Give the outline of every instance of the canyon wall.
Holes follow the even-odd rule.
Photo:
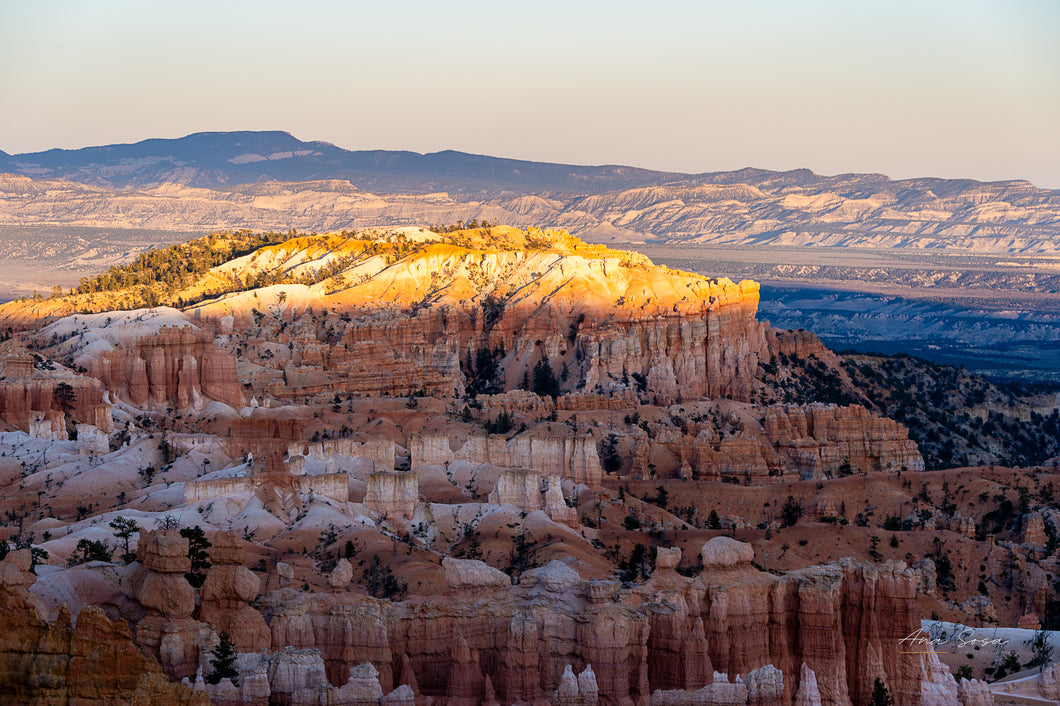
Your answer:
[[[205,400],[216,400],[237,408],[243,405],[242,390],[237,373],[235,359],[213,343],[211,336],[187,327],[162,328],[156,335],[142,338],[128,346],[105,352],[91,362],[91,374],[103,382],[104,387],[120,398],[137,406],[170,407],[181,409],[191,406],[200,407]]]
[[[445,466],[456,461],[466,461],[472,463],[487,463],[504,468],[532,470],[546,476],[557,476],[594,488],[601,488],[602,471],[595,441],[592,436],[563,437],[546,437],[521,434],[507,440],[503,435],[472,434],[454,451],[448,437],[444,435],[414,434],[409,436],[409,449],[412,471],[428,465]]]
[[[924,462],[915,442],[909,439],[907,428],[893,420],[875,415],[858,405],[846,406],[811,404],[807,405],[775,405],[759,409],[759,423],[743,421],[727,426],[703,420],[685,420],[684,429],[665,429],[651,435],[634,430],[632,473],[636,476],[679,474],[685,478],[707,479],[732,478],[757,484],[804,479],[822,479],[863,472],[924,470]]]
[[[570,666],[580,672],[591,666],[601,704],[646,704],[654,691],[692,692],[715,683],[715,672],[760,680],[755,689],[776,690],[776,703],[792,704],[809,669],[822,704],[867,703],[875,678],[883,678],[898,706],[956,703],[956,685],[946,672],[939,673],[934,655],[906,654],[899,641],[919,628],[915,573],[900,563],[869,565],[848,560],[776,576],[754,570],[750,546],[718,537],[703,546],[704,573],[691,580],[674,572],[675,561],[661,561],[655,575],[645,584],[626,591],[615,581],[585,581],[560,561],[524,573],[519,584],[509,588],[507,578],[477,561],[482,570],[446,568],[451,591],[440,596],[418,596],[396,603],[346,593],[298,594],[288,589],[267,594],[261,602],[272,636],[272,651],[318,649],[331,684],[346,684],[351,667],[371,661],[384,693],[405,683],[417,694],[445,704],[482,703],[488,694],[500,703],[529,702],[552,697]],[[658,703],[697,703],[672,692]],[[771,664],[777,675],[760,671]]]
[[[225,703],[258,703],[260,692],[279,698],[314,683],[316,692],[342,684],[350,699],[336,697],[326,703],[354,703],[357,683],[379,698],[403,685],[403,700],[431,697],[436,704],[511,703],[582,697],[592,704],[698,704],[696,693],[734,696],[733,704],[791,704],[808,693],[830,706],[868,702],[876,678],[884,680],[897,706],[953,706],[958,687],[933,654],[910,653],[900,641],[920,628],[916,573],[898,561],[876,565],[847,560],[774,576],[754,569],[752,547],[722,536],[708,541],[701,550],[702,572],[694,579],[676,574],[679,550],[661,551],[655,574],[645,583],[624,589],[618,581],[584,580],[559,560],[523,573],[518,585],[481,562],[447,560],[447,592],[392,603],[340,588],[321,594],[279,589],[260,598],[259,611],[246,604],[258,592],[258,578],[240,567],[245,555],[236,535],[217,536],[215,563],[203,592],[201,619],[234,632],[247,651],[272,650],[256,660],[242,660],[259,695],[227,689]],[[0,691],[25,702],[44,703],[50,698],[81,698],[80,703],[130,703],[148,693],[176,704],[204,703],[199,696],[168,682],[132,647],[128,628],[109,622],[98,609],[85,608],[72,629],[63,615],[49,627],[27,590],[29,553],[21,552],[0,563],[0,617],[12,639],[0,653]],[[138,644],[159,657],[170,676],[193,678],[214,639],[193,616],[194,602],[180,572],[187,569],[186,542],[173,531],[145,532],[139,568],[128,583],[128,594],[148,611],[136,627]],[[263,658],[270,666],[257,677]]]
[[[639,394],[663,403],[703,396],[749,400],[759,359],[767,354],[766,327],[757,321],[758,283],[705,278],[656,266],[641,255],[587,245],[563,233],[537,234],[544,247],[519,230],[499,227],[478,249],[432,244],[380,271],[368,262],[351,268],[339,290],[319,286],[304,293],[306,313],[294,316],[281,306],[270,307],[245,293],[195,306],[188,313],[205,328],[230,320],[231,346],[239,346],[273,373],[256,370],[248,379],[256,391],[282,399],[329,398],[336,394],[403,396],[419,393],[443,397],[461,396],[470,388],[507,391],[532,385],[538,363],[547,361],[559,393]]]
[[[112,428],[111,405],[104,401],[104,392],[98,380],[73,373],[42,360],[39,364],[30,352],[13,341],[0,342],[0,420],[17,429],[39,436],[45,434],[50,438],[67,439],[67,419],[93,426],[108,434]]]

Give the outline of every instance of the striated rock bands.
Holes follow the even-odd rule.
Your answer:
[[[157,335],[139,339],[129,346],[106,352],[92,362],[91,374],[102,381],[105,387],[121,398],[139,406],[172,406],[179,409],[201,405],[204,398],[216,400],[237,408],[242,406],[243,400],[234,358],[213,344],[212,337],[188,327],[161,329]]]
[[[715,703],[792,703],[798,694],[801,703],[839,703],[865,703],[877,677],[884,678],[898,706],[924,703],[922,694],[956,694],[956,683],[940,670],[933,655],[903,654],[898,641],[918,628],[915,574],[896,562],[879,568],[850,561],[775,576],[752,569],[750,547],[719,537],[703,548],[705,571],[695,580],[680,578],[670,570],[668,582],[618,593],[618,583],[600,593],[599,582],[585,582],[559,562],[524,574],[520,585],[505,589],[508,577],[477,562],[446,560],[447,584],[461,590],[444,598],[418,597],[378,607],[363,599],[337,606],[334,595],[293,597],[285,592],[265,596],[275,651],[287,647],[320,649],[333,683],[343,683],[348,669],[367,659],[380,671],[380,685],[385,692],[414,673],[418,693],[459,703],[481,702],[486,696],[486,676],[499,704],[558,696],[568,700],[581,692],[565,674],[570,665],[590,665],[602,703],[712,703],[679,693],[651,695],[655,692],[693,692],[703,688],[732,700]],[[711,670],[732,676],[729,687],[701,680]],[[347,615],[360,615],[360,628],[351,633],[342,627]],[[701,667],[690,672],[680,668],[690,660]],[[467,592],[471,587],[489,592],[481,598]]]
[[[549,437],[521,435],[508,439],[501,435],[472,434],[454,450],[448,436],[419,434],[410,436],[409,451],[413,470],[429,465],[445,466],[456,461],[465,461],[473,463],[487,463],[504,468],[530,470],[546,476],[556,476],[595,488],[600,488],[602,471],[595,441],[592,437]]]

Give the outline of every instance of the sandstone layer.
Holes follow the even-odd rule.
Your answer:
[[[92,363],[91,373],[118,397],[139,406],[148,405],[181,409],[191,406],[201,406],[204,398],[216,400],[237,408],[242,406],[243,401],[234,358],[213,344],[212,337],[187,327],[164,329],[151,337],[139,339],[129,346],[105,352]]]
[[[171,683],[157,663],[143,656],[133,643],[128,625],[123,621],[111,622],[101,609],[91,606],[84,607],[74,621],[64,609],[51,621],[41,614],[39,602],[27,589],[33,582],[28,551],[10,553],[0,564],[0,682],[0,702],[38,705],[70,703],[89,705],[163,703],[179,706],[207,706],[208,700],[179,684]]]

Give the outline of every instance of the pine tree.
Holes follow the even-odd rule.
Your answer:
[[[547,359],[544,355],[536,365],[533,371],[533,386],[532,391],[538,395],[556,398],[560,393],[559,383]]]
[[[622,466],[622,460],[618,448],[618,439],[615,434],[610,433],[601,441],[600,458],[604,471],[609,474],[618,472]]]
[[[227,631],[222,631],[219,635],[219,642],[211,653],[214,657],[209,661],[213,671],[205,677],[205,681],[212,685],[218,684],[222,679],[229,678],[234,681],[240,675],[235,666],[236,656],[234,646]]]
[[[893,702],[892,698],[884,682],[878,676],[875,680],[871,700],[871,706],[892,706]]]
[[[180,535],[189,540],[189,548],[188,555],[191,560],[191,569],[184,576],[193,587],[202,587],[206,576],[206,572],[211,566],[208,549],[212,546],[206,538],[203,529],[198,526],[191,528],[184,528],[180,530]]]
[[[122,516],[118,516],[108,524],[114,530],[117,537],[123,540],[124,546],[124,551],[121,557],[126,564],[132,563],[136,558],[136,554],[129,551],[129,543],[132,535],[138,533],[140,529],[136,521],[126,518]]]
[[[61,409],[65,414],[69,414],[73,407],[76,401],[76,392],[71,385],[66,382],[60,382],[56,387],[54,392],[56,400],[58,401]]]

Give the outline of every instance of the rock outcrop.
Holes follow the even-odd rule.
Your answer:
[[[184,686],[170,682],[157,662],[143,656],[133,643],[129,627],[124,621],[112,622],[99,607],[84,606],[74,622],[64,607],[52,621],[47,621],[41,603],[27,590],[36,577],[29,571],[30,559],[28,550],[10,552],[0,564],[0,682],[0,702],[38,705],[75,702],[84,705],[164,703],[174,706],[207,706],[209,701]]]
[[[136,643],[149,654],[157,658],[167,674],[175,678],[193,677],[197,668],[201,646],[209,631],[204,624],[191,618],[195,609],[195,593],[184,575],[192,567],[188,555],[189,541],[174,530],[141,530],[137,550],[139,565],[128,578],[124,588],[127,595],[139,602],[148,613],[136,626]]]
[[[226,632],[238,652],[255,652],[269,647],[271,643],[270,633],[262,615],[248,604],[256,598],[260,590],[260,579],[244,565],[246,561],[246,543],[236,532],[222,531],[213,536],[210,551],[211,566],[200,591],[199,619],[208,624],[216,633]]]
[[[910,439],[907,428],[892,420],[872,414],[859,405],[844,406],[812,404],[803,406],[775,405],[763,409],[760,424],[741,421],[736,428],[720,428],[707,421],[685,421],[685,430],[664,429],[650,436],[634,429],[635,448],[632,472],[639,476],[648,476],[648,464],[656,449],[663,449],[672,461],[671,475],[701,479],[735,478],[754,484],[785,482],[795,479],[822,479],[860,472],[924,470],[924,462],[915,442]]]
[[[104,401],[104,391],[98,380],[57,367],[52,363],[32,354],[13,340],[0,342],[0,421],[38,438],[67,439],[67,421],[91,425],[108,434],[112,428],[111,405]]]
[[[478,560],[469,560],[446,557],[441,561],[445,571],[446,586],[451,590],[462,591],[477,589],[503,589],[511,586],[511,578],[506,574]]]
[[[325,322],[285,320],[283,311],[251,313],[262,303],[247,292],[196,305],[190,313],[200,323],[233,318],[232,337],[254,350],[277,343],[289,348],[265,363],[275,374],[254,377],[255,391],[283,399],[328,398],[337,393],[401,397],[417,393],[447,397],[463,395],[485,356],[504,351],[492,364],[492,384],[504,390],[519,388],[543,360],[556,377],[560,392],[620,394],[646,389],[653,400],[670,402],[701,396],[749,400],[759,357],[766,354],[765,327],[756,320],[758,284],[712,279],[655,266],[645,256],[583,243],[563,232],[524,231],[502,227],[466,233],[449,242],[427,242],[410,254],[394,240],[346,240],[333,235],[302,238],[272,248],[295,257],[316,248],[323,253],[341,250],[352,260],[341,281],[304,289],[305,304],[345,310],[351,315]],[[250,262],[232,262],[231,275],[240,276]],[[425,240],[443,240],[441,235],[420,235]]]
[[[367,483],[367,491],[364,503],[366,507],[380,517],[408,520],[412,518],[416,508],[420,501],[418,476],[413,472],[394,472],[380,471],[369,475]]]
[[[800,670],[800,674],[799,687],[795,697],[794,706],[822,706],[821,697],[817,684],[816,676],[813,670],[803,663]]]
[[[583,484],[591,488],[600,488],[602,473],[596,442],[591,436],[551,437],[519,434],[509,439],[502,435],[469,435],[455,451],[447,435],[410,435],[409,451],[413,471],[429,464],[443,466],[458,461],[466,461],[472,463],[488,463],[502,468],[531,470],[544,476],[555,476]]]
[[[416,695],[478,703],[487,700],[487,682],[497,703],[583,696],[564,675],[569,665],[591,665],[600,703],[705,703],[692,694],[700,690],[744,704],[864,703],[877,677],[883,678],[898,706],[955,701],[957,685],[933,655],[905,655],[893,645],[919,627],[915,574],[898,562],[877,566],[846,561],[777,576],[756,571],[750,546],[721,536],[706,543],[701,553],[704,569],[697,579],[688,579],[667,568],[678,555],[665,552],[661,570],[668,578],[623,591],[617,582],[586,581],[560,561],[522,574],[520,584],[511,587],[507,576],[479,562],[444,559],[448,591],[443,597],[417,596],[379,608],[375,600],[351,594],[304,594],[293,601],[289,591],[266,596],[262,607],[271,614],[272,650],[318,648],[334,684],[345,682],[349,669],[367,660],[379,671],[382,691],[414,680]],[[354,614],[361,616],[353,633],[336,633],[337,627]]]
[[[107,389],[120,398],[137,406],[182,409],[201,406],[206,399],[216,400],[237,408],[243,405],[242,388],[237,374],[235,359],[228,353],[216,346],[209,335],[189,327],[171,327],[160,330],[156,335],[139,339],[128,346],[104,352],[91,363],[91,374],[100,380]]]
[[[576,509],[567,505],[564,498],[560,477],[552,476],[545,479],[539,474],[528,471],[508,470],[501,473],[493,489],[488,496],[488,503],[496,505],[512,505],[527,513],[542,509],[555,522],[573,527],[579,526],[578,518]]]
[[[1040,513],[1036,512],[1032,512],[1023,516],[1021,522],[1021,533],[1020,540],[1023,544],[1039,546],[1044,546],[1046,542],[1047,538],[1045,530],[1044,521]]]

